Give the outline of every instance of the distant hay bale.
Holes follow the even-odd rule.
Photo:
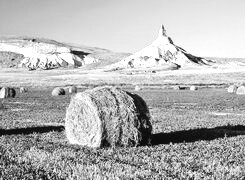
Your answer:
[[[71,88],[70,86],[68,90],[69,94],[77,93],[77,87],[76,86],[71,86]]]
[[[245,93],[245,86],[241,86],[237,88],[236,93],[236,94],[240,95],[244,95]]]
[[[164,85],[159,88],[163,89],[169,89],[169,87],[165,85]]]
[[[143,89],[139,86],[137,84],[135,87],[135,91],[139,91]]]
[[[129,75],[135,75],[137,73],[133,72],[130,72]]]
[[[65,95],[65,90],[63,88],[57,87],[55,88],[54,88],[52,92],[52,96],[54,96]]]
[[[180,90],[181,89],[180,86],[177,85],[172,87],[174,88],[172,89],[176,90]]]
[[[66,112],[65,124],[66,134],[70,143],[92,147],[114,146],[122,146],[126,147],[130,146],[147,145],[150,141],[152,127],[150,121],[150,114],[147,106],[144,100],[139,96],[122,90],[119,88],[106,86],[104,87],[98,87],[93,89],[78,93],[72,97]]]
[[[6,98],[14,98],[16,94],[16,92],[14,88],[5,87],[2,87],[1,91],[0,89],[0,97],[1,99]]]
[[[196,91],[198,88],[195,86],[190,86],[190,90],[192,91]]]
[[[236,93],[237,89],[237,86],[236,85],[232,85],[230,86],[229,86],[227,90],[229,94],[230,93]]]
[[[23,87],[20,87],[20,93],[26,93],[28,91],[27,88]]]

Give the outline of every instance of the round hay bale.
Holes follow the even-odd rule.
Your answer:
[[[16,94],[16,92],[14,88],[4,87],[0,90],[0,97],[1,99],[6,98],[14,98]]]
[[[195,86],[191,86],[190,89],[192,91],[196,91],[198,88]]]
[[[77,93],[77,87],[73,86],[72,86],[70,87],[69,87],[68,91],[70,94]]]
[[[230,86],[229,86],[227,90],[229,94],[230,93],[236,93],[237,89],[237,86],[236,85],[232,85]]]
[[[240,95],[244,95],[245,93],[245,86],[241,86],[237,88],[236,93],[236,94]]]
[[[99,87],[75,94],[72,98],[66,112],[65,124],[66,134],[70,143],[92,147],[114,146],[122,146],[126,147],[131,146],[145,145],[150,143],[152,128],[150,121],[150,114],[147,106],[144,100],[139,96],[122,90],[119,88],[106,86],[104,87]]]
[[[136,85],[135,87],[135,91],[140,91],[142,88],[140,86]]]
[[[52,96],[54,96],[65,95],[65,90],[63,88],[57,87],[55,88],[54,88],[52,92]]]
[[[23,87],[20,87],[20,93],[26,93],[28,91],[27,88]]]
[[[174,88],[172,89],[176,90],[180,90],[181,89],[180,86],[177,85],[172,87]]]

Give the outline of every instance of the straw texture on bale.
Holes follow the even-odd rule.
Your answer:
[[[126,147],[131,146],[145,145],[150,143],[152,128],[150,121],[150,114],[147,106],[144,100],[139,96],[122,90],[119,88],[106,86],[104,87],[99,87],[79,93],[78,93],[72,97],[70,104],[67,109],[65,123],[66,134],[70,143],[93,147],[114,146],[122,146]]]
[[[245,93],[245,86],[241,86],[237,88],[236,93],[236,94],[240,95],[244,95]]]
[[[73,86],[72,86],[70,87],[69,87],[68,91],[70,94],[77,93],[77,87]]]
[[[16,94],[16,92],[14,88],[4,87],[0,90],[0,98],[3,98],[1,99],[6,98],[14,98]]]
[[[236,85],[232,85],[230,86],[229,86],[227,90],[229,94],[230,93],[236,93],[237,89],[237,86]]]
[[[54,88],[52,92],[52,96],[54,96],[65,95],[65,90],[63,88],[57,87],[55,88]]]
[[[191,86],[190,89],[192,91],[196,91],[198,88],[195,86]]]
[[[20,93],[26,93],[28,91],[27,88],[23,87],[20,87]]]

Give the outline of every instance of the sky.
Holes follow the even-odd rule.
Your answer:
[[[245,57],[245,0],[0,0],[0,36],[27,36],[49,38],[57,41],[104,48],[119,52],[135,52],[150,44],[157,36],[161,23],[165,26],[167,33],[177,45],[185,49],[194,55],[210,57]]]

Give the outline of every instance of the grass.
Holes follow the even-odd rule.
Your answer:
[[[197,72],[193,73],[186,73],[185,75],[183,71],[171,71],[151,73],[152,72],[137,73],[132,75],[128,72],[123,72],[125,73],[119,71],[105,72],[101,69],[94,70],[78,69],[57,69],[41,71],[40,70],[34,71],[29,71],[25,69],[9,68],[0,68],[0,85],[17,86],[43,86],[64,86],[72,84],[74,85],[91,84],[96,85],[107,84],[118,84],[118,83],[130,85],[135,84],[144,85],[148,85],[152,86],[157,85],[161,86],[166,85],[186,85],[209,86],[218,86],[222,87],[230,84],[237,83],[244,83],[244,71],[238,72],[223,72],[219,71],[216,73],[210,73],[198,74]],[[91,68],[95,66],[101,66],[101,64],[99,63],[89,67]]]
[[[0,179],[124,179],[243,179],[245,175],[245,134],[244,107],[245,96],[238,96],[234,94],[229,94],[223,89],[203,89],[196,91],[183,90],[179,91],[167,90],[145,90],[137,92],[148,104],[153,118],[152,122],[154,135],[153,134],[152,146],[144,146],[133,148],[109,148],[95,149],[69,144],[65,136],[63,127],[66,108],[70,100],[70,95],[55,97],[50,96],[52,89],[37,89],[33,88],[26,94],[17,94],[17,98],[4,100],[5,109],[0,111]]]

